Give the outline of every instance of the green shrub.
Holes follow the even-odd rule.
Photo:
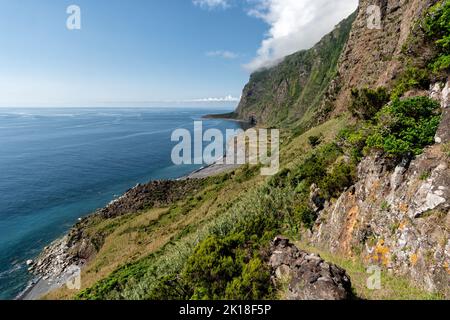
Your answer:
[[[317,218],[317,213],[313,210],[304,202],[304,203],[300,204],[295,210],[295,215],[296,217],[303,226],[308,229],[312,229]]]
[[[450,2],[447,0],[441,0],[429,9],[424,20],[423,25],[425,32],[430,39],[434,41],[438,49],[438,53],[436,59],[432,62],[430,66],[434,71],[438,71],[450,69]]]
[[[417,88],[418,89],[428,89],[429,83],[430,83],[429,78],[429,72],[426,70],[411,66],[408,66],[404,72],[401,75],[397,81],[395,86],[391,93],[391,99],[394,100],[400,97],[405,93],[410,90]]]
[[[319,183],[319,186],[323,192],[326,199],[340,196],[340,194],[355,183],[356,179],[356,165],[353,163],[349,163],[342,161],[333,167],[332,171]]]
[[[380,87],[375,90],[367,88],[359,89],[353,89],[351,93],[352,100],[349,109],[352,114],[357,117],[361,119],[368,120],[372,118],[389,100],[389,94],[385,88]]]
[[[231,300],[259,300],[267,298],[271,294],[272,290],[270,283],[270,272],[268,266],[259,258],[254,258],[244,265],[241,275],[228,284],[225,294],[225,298]]]
[[[382,150],[389,156],[394,157],[401,157],[418,155],[423,152],[423,148],[434,143],[434,137],[440,122],[439,105],[437,102],[426,97],[416,97],[403,100],[396,99],[389,105],[385,107],[378,113],[376,118],[377,122],[374,128],[374,132],[367,138],[367,147]]]

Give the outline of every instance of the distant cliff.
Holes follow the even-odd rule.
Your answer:
[[[338,62],[349,35],[355,17],[355,13],[336,26],[336,28],[311,49],[298,52],[287,57],[275,67],[258,71],[252,74],[249,82],[244,88],[241,100],[234,116],[243,120],[253,121],[268,126],[279,124],[295,124],[301,122],[306,122],[314,117],[314,113],[318,108],[332,80],[336,75]]]

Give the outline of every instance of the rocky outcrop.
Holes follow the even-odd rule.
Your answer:
[[[450,143],[450,82],[450,76],[446,83],[437,83],[433,85],[432,84],[430,96],[435,99],[441,101],[442,115],[442,119],[435,138],[436,143],[441,144]]]
[[[287,285],[286,300],[344,300],[352,298],[352,288],[350,279],[345,270],[335,265],[325,262],[320,256],[302,251],[289,242],[286,238],[278,237],[272,242],[271,251],[271,255],[269,263],[272,270],[272,278],[277,286]]]
[[[444,293],[448,298],[450,286],[450,161],[448,151],[445,149],[449,142],[449,122],[445,112],[448,110],[448,89],[449,83],[433,86],[430,95],[441,100],[444,113],[437,137],[440,143],[426,149],[424,153],[411,161],[404,161],[397,165],[380,154],[373,154],[362,161],[358,168],[358,182],[343,194],[335,203],[329,204],[320,213],[310,242],[331,251],[349,256],[361,255],[368,265],[374,264],[379,265],[396,274],[408,276],[428,291]]]
[[[184,180],[169,180],[155,181],[145,184],[140,184],[130,190],[121,197],[113,201],[107,206],[99,211],[98,214],[106,218],[116,217],[121,215],[140,211],[147,208],[156,207],[163,207],[185,198],[191,193],[196,191],[204,180],[198,179],[186,179]]]

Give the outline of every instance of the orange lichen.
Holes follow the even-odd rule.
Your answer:
[[[409,209],[409,205],[405,203],[401,203],[399,206],[399,211],[403,213],[407,213]]]
[[[444,268],[448,274],[450,274],[450,270],[448,262],[445,262],[444,264]]]
[[[379,240],[377,244],[374,249],[372,259],[373,261],[382,265],[386,267],[389,265],[390,261],[390,251],[389,247],[385,246],[385,244],[384,240]]]
[[[415,266],[417,264],[418,260],[418,255],[416,254],[412,254],[410,257],[410,262],[412,266]]]
[[[358,221],[359,211],[359,207],[357,206],[353,206],[350,210],[347,215],[346,224],[345,224],[343,232],[341,233],[340,240],[342,251],[346,256],[351,256],[352,254],[351,242],[353,238],[353,233],[356,225]]]

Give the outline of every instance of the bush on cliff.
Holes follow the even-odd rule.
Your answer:
[[[374,90],[369,88],[357,89],[353,89],[351,93],[352,99],[349,109],[352,114],[358,118],[366,120],[371,119],[389,100],[389,94],[385,88],[380,87]]]
[[[450,2],[447,0],[441,0],[429,9],[423,22],[423,26],[427,35],[436,45],[438,52],[436,59],[430,65],[433,71],[441,71],[450,69]]]
[[[415,97],[403,100],[396,99],[391,104],[384,107],[376,116],[376,124],[373,132],[367,139],[367,148],[372,149],[378,149],[384,151],[389,157],[409,157],[421,154],[423,152],[423,148],[434,143],[434,137],[440,122],[439,105],[437,102],[426,97]]]

